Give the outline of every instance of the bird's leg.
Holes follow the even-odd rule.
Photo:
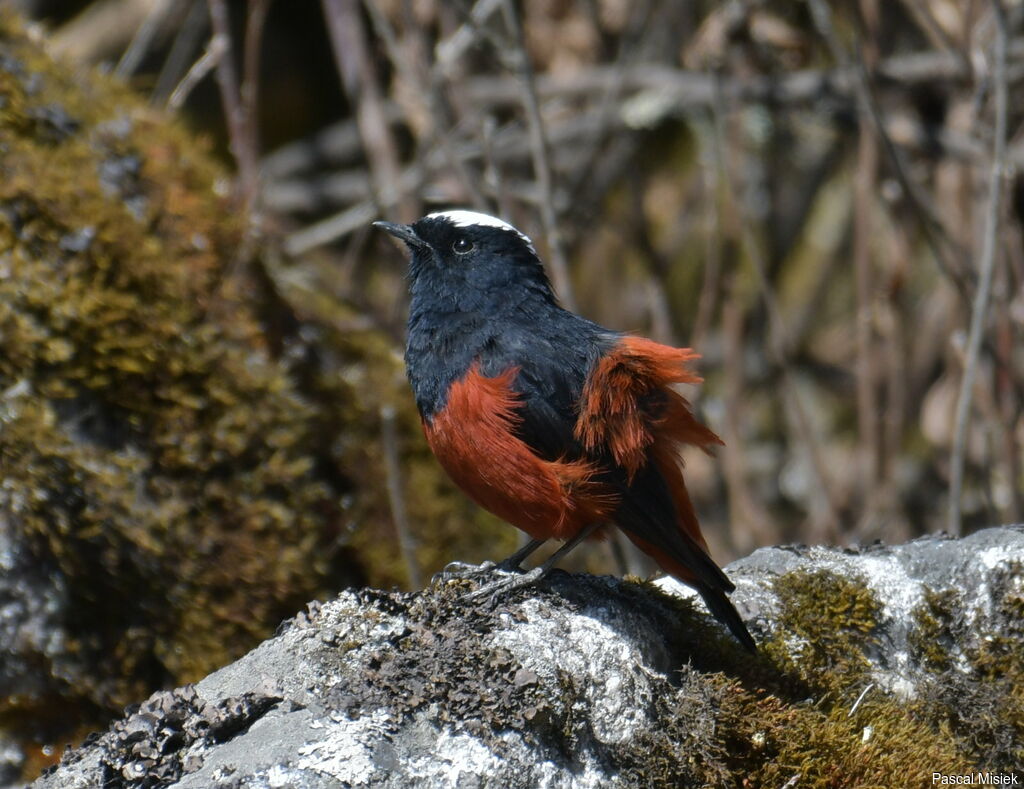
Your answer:
[[[582,529],[553,554],[540,566],[520,575],[508,576],[485,585],[466,595],[463,599],[469,601],[476,600],[486,597],[492,597],[500,593],[505,593],[534,584],[547,575],[560,560],[594,532],[603,524],[599,521],[586,526]]]
[[[501,562],[496,565],[497,569],[509,572],[521,571],[521,563],[546,542],[545,540],[536,539],[532,539],[521,548]]]
[[[506,559],[497,564],[491,561],[486,561],[478,565],[474,565],[456,561],[448,564],[433,578],[445,580],[454,578],[465,579],[491,572],[496,569],[506,572],[522,572],[520,564],[546,541],[533,539]]]
[[[432,577],[432,581],[446,581],[452,579],[467,579],[478,575],[482,575],[490,572],[498,566],[494,562],[487,560],[478,565],[471,564],[459,561],[454,561],[449,563],[439,572]]]

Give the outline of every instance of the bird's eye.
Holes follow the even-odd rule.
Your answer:
[[[454,241],[452,247],[453,251],[458,254],[466,254],[473,250],[475,246],[473,242],[465,238],[459,238]]]

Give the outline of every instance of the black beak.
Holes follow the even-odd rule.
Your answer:
[[[424,248],[428,246],[425,241],[419,238],[414,231],[411,226],[381,221],[375,221],[372,225],[382,230],[403,241],[411,247],[416,248]]]

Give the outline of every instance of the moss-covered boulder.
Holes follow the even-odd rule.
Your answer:
[[[465,592],[487,576],[439,579],[421,594],[349,593],[303,612],[280,635],[193,686],[155,696],[82,748],[74,750],[35,789],[164,786],[191,789],[285,786],[308,789],[343,786],[632,787],[902,787],[933,785],[933,772],[950,780],[979,771],[1024,779],[1024,651],[1019,610],[1024,596],[1024,529],[1004,527],[959,540],[936,538],[858,552],[794,547],[761,550],[727,568],[739,587],[733,597],[762,647],[752,658],[688,595],[669,594],[652,584],[557,572],[542,584],[482,603],[465,601]]]
[[[305,601],[368,579],[385,586],[404,580],[388,512],[378,416],[382,402],[397,407],[402,456],[416,491],[409,508],[416,523],[438,524],[439,540],[425,540],[424,570],[439,562],[469,510],[457,500],[424,447],[393,340],[374,330],[342,330],[344,305],[303,313],[278,286],[269,268],[289,265],[265,245],[242,245],[243,231],[226,174],[195,136],[109,78],[51,60],[42,43],[10,16],[0,16],[0,565],[0,756],[28,749],[31,773],[33,745],[60,744],[156,689],[196,679],[249,649]]]

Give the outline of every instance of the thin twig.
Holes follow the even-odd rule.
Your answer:
[[[411,590],[419,590],[422,586],[421,570],[416,555],[416,545],[409,522],[406,508],[399,456],[395,409],[391,406],[385,405],[380,408],[382,438],[389,503],[401,554],[406,567],[408,583]]]
[[[1001,0],[990,0],[995,26],[993,84],[995,105],[995,118],[992,162],[989,177],[989,200],[986,212],[978,285],[975,293],[967,342],[964,370],[956,408],[954,441],[951,458],[951,473],[948,530],[952,535],[960,535],[962,531],[961,497],[963,484],[966,440],[974,385],[996,261],[1001,209],[1002,182],[1006,147],[1007,121],[1007,87],[1006,70],[1008,27],[1004,9]]]
[[[996,376],[997,383],[996,394],[1001,418],[998,423],[1006,427],[1001,430],[1006,469],[1006,478],[1011,481],[1021,479],[1021,454],[1016,431],[1011,426],[1017,425],[1024,410],[1024,402],[1013,395],[1012,362],[1014,350],[1014,330],[1005,305],[997,323],[996,356],[998,366]],[[1016,484],[1010,484],[1010,500],[1002,521],[1009,523],[1019,523],[1024,516],[1024,492]]]
[[[125,50],[114,71],[118,78],[125,79],[132,76],[150,49],[157,35],[175,5],[168,0],[159,0],[151,8],[143,22],[138,28],[129,45]]]
[[[816,498],[824,511],[825,527],[814,538],[824,540],[838,536],[840,523],[831,476],[826,468],[818,438],[807,414],[801,393],[796,384],[787,339],[788,335],[780,306],[769,278],[767,265],[750,224],[736,214],[739,200],[727,148],[718,141],[727,141],[724,125],[724,103],[720,101],[712,104],[712,119],[716,132],[714,139],[717,170],[720,175],[726,201],[732,212],[732,229],[737,236],[746,258],[753,264],[759,293],[767,313],[767,352],[780,370],[785,402],[789,407],[786,413],[791,418],[796,437],[805,451],[808,464],[815,478]]]
[[[483,120],[480,137],[484,165],[483,174],[485,185],[493,196],[500,216],[511,216],[511,205],[501,170],[494,155],[494,139],[498,121],[491,115],[487,115]]]
[[[852,717],[868,693],[875,687],[875,683],[869,683],[860,694],[851,708],[848,713],[848,718]]]
[[[534,172],[540,192],[540,210],[549,252],[553,283],[562,302],[570,311],[575,309],[575,298],[566,254],[555,210],[553,179],[548,144],[541,112],[533,70],[527,50],[524,30],[513,0],[503,0],[502,8],[506,23],[512,33],[514,62],[520,79],[523,105],[527,116]]]
[[[403,220],[410,221],[418,211],[417,202],[411,196],[402,194],[393,188],[400,175],[399,153],[388,122],[376,67],[367,48],[366,33],[362,20],[358,0],[321,0],[322,9],[326,21],[333,53],[344,90],[353,104],[363,146],[370,164],[375,196],[381,209],[388,209],[399,199],[398,211]]]
[[[167,108],[172,111],[179,110],[193,90],[217,65],[224,57],[227,52],[227,40],[215,34],[210,40],[203,54],[189,69],[178,85],[174,88],[167,102]]]
[[[218,61],[215,73],[227,126],[230,148],[238,167],[240,188],[243,198],[256,192],[258,177],[258,159],[251,135],[248,130],[249,123],[241,97],[239,79],[234,60],[229,11],[225,0],[208,0],[208,9],[215,38],[223,40],[224,54]]]
[[[853,250],[856,298],[855,332],[857,353],[856,366],[856,399],[857,403],[860,485],[863,517],[870,518],[878,501],[872,493],[878,481],[881,463],[878,404],[876,400],[879,376],[877,368],[878,355],[873,338],[874,288],[874,267],[872,262],[874,202],[878,162],[877,143],[870,114],[862,101],[859,122],[857,166],[854,178],[855,189]],[[879,58],[876,40],[878,17],[877,0],[860,0],[868,36],[862,49],[865,68],[870,73]]]
[[[723,364],[723,386],[724,410],[721,428],[726,447],[722,451],[724,477],[727,491],[729,531],[733,549],[743,556],[756,546],[778,543],[783,537],[774,518],[761,504],[751,486],[746,454],[742,448],[748,443],[745,427],[748,419],[747,398],[745,394],[744,351],[744,312],[735,277],[723,288],[728,292],[723,298],[722,310]]]
[[[242,111],[247,148],[253,152],[254,157],[258,157],[260,146],[258,108],[260,68],[264,29],[271,0],[250,0],[246,22],[245,38],[243,48],[243,70],[239,94]],[[246,191],[244,197],[247,212],[250,218],[260,209],[257,204],[259,196],[258,162],[254,161],[252,165],[256,171],[253,176],[245,185]]]
[[[149,102],[155,106],[165,105],[188,67],[189,60],[204,36],[208,25],[208,18],[203,0],[191,0],[187,13],[178,30],[165,61],[159,72]]]

